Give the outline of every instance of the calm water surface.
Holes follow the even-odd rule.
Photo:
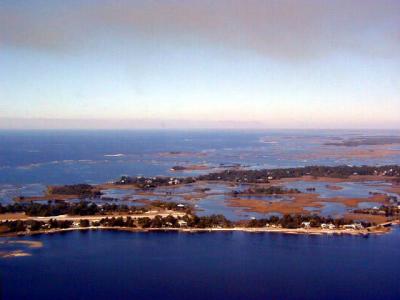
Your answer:
[[[178,174],[170,172],[170,168],[177,164],[206,164],[217,168],[221,164],[239,164],[253,168],[291,167],[318,164],[330,165],[349,164],[393,164],[400,163],[400,155],[372,158],[341,157],[321,156],[321,151],[331,152],[341,148],[323,145],[327,142],[340,138],[344,139],[355,136],[383,134],[390,135],[399,134],[399,131],[320,131],[316,130],[304,131],[297,130],[241,131],[154,131],[147,130],[135,131],[67,131],[0,131],[0,184],[13,184],[18,185],[34,183],[46,184],[91,183],[98,183],[114,180],[123,174],[153,176]],[[184,152],[182,156],[161,155],[171,151]],[[198,171],[179,175],[195,175],[202,172]]]
[[[33,256],[0,260],[1,280],[4,299],[192,299],[400,299],[400,250],[400,231],[396,230],[390,234],[366,238],[346,236],[296,236],[280,234],[216,233],[191,234],[185,233],[134,233],[102,231],[73,232],[62,234],[34,236],[26,239],[44,242],[44,248],[29,250]]]

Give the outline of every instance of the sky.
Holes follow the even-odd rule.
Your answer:
[[[400,1],[396,0],[318,0],[264,0],[140,1],[130,0],[98,1],[82,0],[0,0],[0,128],[285,128],[400,128]]]

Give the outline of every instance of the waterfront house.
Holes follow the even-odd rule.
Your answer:
[[[348,229],[360,230],[364,229],[363,225],[360,223],[356,223],[352,224],[344,225],[343,228]]]
[[[187,227],[187,222],[183,220],[178,220],[178,223],[180,227]]]
[[[307,229],[309,229],[311,227],[311,223],[309,222],[303,222],[301,223],[302,227],[303,227]]]
[[[356,229],[360,230],[364,229],[364,226],[360,223],[356,223],[354,224],[356,228]]]

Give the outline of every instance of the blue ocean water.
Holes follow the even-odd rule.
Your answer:
[[[365,238],[354,236],[309,236],[299,235],[240,233],[204,233],[200,234],[178,233],[136,233],[101,231],[73,232],[61,234],[34,236],[26,239],[44,242],[44,248],[30,250],[33,256],[0,260],[1,284],[4,299],[199,299],[400,299],[399,277],[400,245],[400,231],[396,230],[390,234]]]
[[[122,175],[142,175],[149,176],[178,174],[169,171],[174,164],[206,164],[214,167],[223,164],[240,164],[247,167],[260,168],[299,166],[315,164],[335,165],[342,164],[381,164],[400,163],[400,155],[375,158],[337,157],[320,155],[321,150],[332,150],[332,146],[325,146],[324,142],[355,136],[373,134],[384,134],[389,135],[395,133],[391,131],[378,132],[374,131],[297,131],[293,130],[257,131],[207,131],[203,130],[193,131],[153,131],[149,130],[131,131],[0,131],[0,184],[63,184],[83,182],[96,183],[111,181]],[[181,152],[185,155],[164,155],[169,152]],[[194,175],[200,172],[193,172],[185,175]]]

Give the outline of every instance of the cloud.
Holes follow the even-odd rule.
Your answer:
[[[331,1],[309,0],[281,0],[259,1],[251,0],[153,1],[62,1],[7,1],[0,3],[0,47],[6,46],[35,49],[54,52],[75,51],[85,46],[96,45],[98,51],[115,37],[119,37],[121,41],[134,42],[142,39],[155,40],[160,43],[170,42],[194,45],[212,45],[229,49],[254,51],[261,55],[279,59],[306,59],[324,56],[343,51],[350,51],[360,55],[369,55],[381,57],[398,57],[400,50],[400,1],[379,0],[343,0]]]

